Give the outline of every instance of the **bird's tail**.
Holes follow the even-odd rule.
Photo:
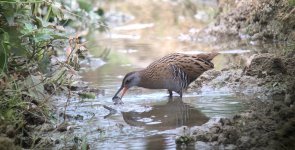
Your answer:
[[[216,56],[219,54],[218,52],[214,51],[213,52],[205,54],[198,54],[198,57],[205,60],[210,61]]]

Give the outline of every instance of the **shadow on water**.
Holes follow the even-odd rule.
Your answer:
[[[167,130],[172,129],[183,126],[189,126],[189,127],[198,125],[198,126],[203,124],[207,122],[209,119],[206,115],[199,110],[187,103],[184,103],[181,98],[177,97],[172,97],[174,98],[169,98],[167,103],[165,104],[157,105],[153,105],[151,110],[146,112],[122,112],[123,118],[125,122],[129,125],[134,126],[142,126],[147,129]]]

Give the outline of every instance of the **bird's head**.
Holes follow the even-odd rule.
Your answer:
[[[117,95],[123,90],[122,94],[120,98],[122,98],[128,89],[134,86],[137,86],[139,84],[140,80],[139,72],[129,72],[131,73],[127,73],[123,79],[122,84],[118,91],[116,93],[113,98],[113,101],[115,98],[119,98],[118,97]]]

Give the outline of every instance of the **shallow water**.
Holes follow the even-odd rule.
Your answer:
[[[85,100],[77,99],[72,99],[67,109],[67,114],[73,116],[69,121],[74,129],[73,133],[65,134],[62,143],[71,142],[73,136],[82,137],[87,137],[87,141],[91,148],[96,149],[176,149],[175,139],[177,136],[184,135],[180,127],[185,126],[189,127],[200,126],[208,122],[210,118],[227,117],[231,116],[238,112],[243,111],[246,106],[240,98],[233,93],[222,93],[215,91],[200,94],[191,92],[186,92],[181,100],[177,95],[170,99],[165,90],[151,90],[138,88],[134,88],[128,91],[126,95],[123,99],[124,105],[115,106],[112,101],[112,97],[121,83],[121,77],[117,75],[112,75],[107,74],[103,75],[93,75],[91,80],[96,82],[98,87],[105,90],[103,95],[99,95],[97,99],[89,99]],[[118,112],[110,114],[110,111],[102,106],[107,106],[112,108]],[[83,116],[83,120],[73,119],[77,116]],[[120,67],[122,70],[133,67]],[[99,67],[95,72],[102,72]],[[60,105],[60,110],[64,109],[63,105]]]
[[[140,88],[131,88],[123,98],[124,105],[114,106],[112,100],[113,96],[120,86],[123,77],[128,72],[142,69],[156,59],[173,52],[192,53],[208,52],[216,49],[218,45],[185,40],[191,33],[196,32],[206,25],[211,22],[209,18],[213,10],[218,9],[215,0],[209,2],[200,0],[198,5],[199,15],[196,16],[199,20],[188,18],[183,14],[171,16],[171,11],[175,9],[175,5],[162,1],[157,3],[153,2],[147,9],[156,9],[161,4],[168,9],[159,10],[161,15],[155,14],[154,18],[139,17],[142,9],[134,8],[126,12],[131,14],[137,11],[137,15],[131,16],[131,21],[112,24],[113,28],[108,32],[104,34],[93,34],[88,37],[89,42],[90,52],[95,57],[99,57],[103,60],[91,62],[89,65],[98,67],[88,67],[82,68],[81,75],[83,80],[103,91],[98,95],[96,99],[88,99],[84,100],[77,98],[72,98],[67,108],[66,113],[74,118],[68,118],[71,125],[74,129],[72,132],[64,133],[54,133],[57,138],[62,138],[61,142],[57,147],[67,147],[67,143],[71,143],[74,137],[85,138],[91,149],[176,149],[175,140],[176,136],[183,135],[182,126],[192,127],[195,126],[200,126],[208,122],[211,118],[228,117],[244,110],[248,106],[243,102],[243,98],[230,91],[225,92],[217,91],[208,91],[201,93],[196,93],[191,90],[185,93],[183,98],[181,99],[176,95],[170,100],[166,90],[152,90]],[[257,50],[251,44],[233,45],[230,41],[224,49],[220,48],[223,54],[217,57],[213,61],[217,69],[222,69],[224,66],[232,64],[244,65],[252,52]],[[130,2],[115,2],[116,11],[124,11],[136,2],[132,1]],[[66,97],[63,101],[59,101],[58,110],[63,113]],[[138,8],[145,6],[146,0],[141,4],[135,3]],[[115,109],[113,113],[103,107],[106,106]],[[203,13],[207,16],[207,20],[202,20]],[[177,20],[173,23],[168,21],[176,18]],[[202,148],[196,145],[191,148]],[[179,33],[190,31],[186,34]],[[161,18],[163,14],[165,18]],[[164,21],[167,19],[168,23]]]

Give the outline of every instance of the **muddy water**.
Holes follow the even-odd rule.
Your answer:
[[[201,93],[196,93],[191,90],[185,93],[181,100],[176,94],[173,98],[169,99],[166,90],[151,90],[139,88],[131,88],[123,98],[124,105],[117,106],[113,105],[111,98],[118,89],[125,74],[131,71],[140,70],[156,59],[173,52],[197,53],[209,51],[214,49],[214,45],[210,45],[202,43],[183,41],[184,38],[189,38],[189,34],[198,30],[210,23],[212,15],[212,10],[218,9],[214,0],[210,3],[206,3],[199,1],[196,9],[199,15],[194,18],[189,18],[186,16],[188,12],[174,12],[176,5],[169,2],[152,2],[151,5],[146,5],[146,0],[139,4],[134,1],[124,3],[117,2],[107,7],[131,14],[130,21],[126,21],[121,23],[114,23],[110,31],[104,34],[93,34],[89,36],[89,46],[94,57],[100,57],[104,61],[99,68],[83,68],[80,74],[83,80],[103,91],[98,94],[96,99],[88,99],[84,100],[77,98],[72,98],[67,108],[66,112],[69,116],[69,122],[74,130],[65,134],[56,133],[57,138],[62,139],[58,147],[67,147],[73,143],[74,136],[84,140],[89,144],[91,149],[176,149],[175,140],[176,136],[183,135],[182,126],[192,127],[195,126],[200,126],[208,122],[211,118],[231,116],[241,111],[246,107],[240,97],[230,91],[225,92],[215,91],[208,91]],[[243,63],[241,57],[250,51],[243,49],[226,49],[228,54],[232,52],[236,54],[222,55],[213,60],[218,70],[226,64],[230,63]],[[142,17],[138,14],[145,13],[147,17],[150,12],[140,8],[159,10],[158,14],[153,14],[151,18]],[[66,101],[62,101],[58,109],[62,112]],[[165,7],[165,11],[158,9],[159,5]],[[113,111],[104,108],[104,106],[110,107]],[[187,35],[179,33],[189,31]],[[129,7],[134,5],[134,8],[130,10]],[[197,145],[192,147],[201,148]]]

